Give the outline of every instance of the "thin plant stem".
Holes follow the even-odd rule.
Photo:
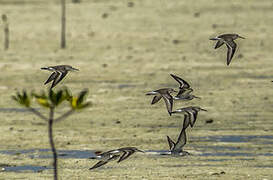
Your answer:
[[[54,111],[54,107],[50,107],[49,119],[48,124],[48,131],[50,144],[53,155],[54,161],[53,160],[54,172],[54,180],[58,180],[58,176],[57,161],[57,154],[54,143],[53,138],[53,127]]]
[[[46,121],[48,121],[48,119],[40,113],[40,112],[33,108],[29,107],[29,110],[42,119]]]
[[[61,47],[62,49],[66,48],[66,0],[61,0],[61,15],[62,13],[61,18]]]
[[[64,119],[73,113],[74,113],[74,109],[72,109],[68,111],[59,117],[54,120],[54,122],[58,122]]]
[[[4,14],[2,15],[2,19],[4,26],[4,40],[5,38],[4,43],[4,50],[8,50],[9,48],[9,26],[8,19],[6,14]]]

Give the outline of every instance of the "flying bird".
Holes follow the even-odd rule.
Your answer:
[[[151,104],[155,104],[156,103],[163,97],[164,100],[166,105],[167,110],[170,116],[171,116],[172,109],[173,105],[173,98],[170,93],[174,92],[178,92],[171,88],[164,88],[162,89],[161,89],[153,91],[146,93],[146,95],[154,95],[154,97],[151,103]]]
[[[117,159],[120,159],[116,162],[118,163],[126,159],[134,153],[136,152],[140,152],[145,153],[145,152],[134,147],[124,147],[126,148],[121,148],[113,150],[108,151],[103,153],[98,152],[96,157],[92,157],[89,159],[99,159],[100,161],[90,168],[88,169],[90,170],[94,169],[106,164],[111,161],[113,161]]]
[[[179,84],[179,91],[176,96],[173,97],[174,100],[191,100],[195,98],[197,98],[201,99],[201,98],[191,94],[191,93],[193,90],[189,84],[188,82],[187,82],[183,79],[175,75],[171,74],[170,74]]]
[[[46,84],[52,81],[53,81],[53,82],[50,89],[52,89],[54,87],[67,75],[68,71],[79,71],[78,69],[71,67],[73,66],[67,65],[60,65],[56,66],[53,66],[43,67],[40,69],[45,70],[52,71],[52,73],[44,84]]]
[[[185,155],[189,155],[189,153],[185,151],[183,151],[183,147],[184,147],[187,141],[186,133],[186,129],[182,127],[181,130],[181,131],[176,142],[174,142],[168,135],[167,138],[171,154],[176,155],[180,155],[184,156]],[[186,116],[185,117],[186,119]]]
[[[220,47],[224,44],[226,45],[227,49],[227,65],[229,65],[231,61],[236,50],[237,45],[236,44],[234,41],[235,40],[238,38],[240,38],[245,39],[245,38],[237,34],[224,34],[220,35],[214,38],[209,39],[212,40],[218,41],[217,42],[215,46],[215,50],[216,49]]]
[[[182,113],[184,114],[184,118],[183,127],[185,129],[190,125],[192,127],[193,127],[196,121],[197,117],[199,111],[208,111],[205,109],[200,108],[202,107],[196,106],[188,106],[190,107],[186,107],[178,109],[172,112],[173,113]]]

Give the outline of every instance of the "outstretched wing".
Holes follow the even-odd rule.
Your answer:
[[[128,151],[124,151],[123,155],[122,155],[118,161],[117,160],[118,163],[126,159],[134,153],[136,151],[129,150]]]
[[[233,40],[229,41],[226,41],[226,45],[228,49],[227,54],[227,65],[229,65],[231,61],[236,50],[237,45],[236,44]]]
[[[59,74],[57,72],[53,72],[49,77],[47,80],[44,84],[44,85],[58,78]]]
[[[186,81],[179,77],[175,75],[171,74],[170,74],[179,84],[180,86],[179,87],[180,89],[187,88],[185,89],[190,88],[190,86]]]
[[[164,94],[162,96],[165,102],[167,110],[170,116],[171,116],[173,104],[173,97],[168,93]]]
[[[184,114],[183,128],[184,129],[188,128],[188,127],[190,124],[191,118],[191,114],[190,113],[186,111],[186,114]]]
[[[177,141],[173,150],[175,152],[181,152],[182,150],[182,149],[186,143],[187,139],[186,138],[186,129],[182,128]]]
[[[172,151],[175,145],[175,144],[172,139],[168,136],[167,137],[168,143],[170,150],[171,151]]]
[[[100,161],[93,166],[94,167],[89,168],[89,170],[91,170],[99,167],[108,163],[108,161]]]
[[[55,79],[54,80],[52,84],[51,88],[55,87],[67,74],[67,71],[58,71],[57,73],[59,74],[57,78]]]
[[[189,95],[192,91],[193,93],[193,89],[191,88],[187,89],[180,89],[177,95],[175,96],[179,98],[180,97]]]
[[[216,49],[220,47],[224,44],[224,41],[221,39],[219,39],[216,44],[215,46],[215,50]]]
[[[103,165],[109,163],[107,162],[115,160],[119,157],[121,156],[119,155],[114,155],[109,158],[110,159],[100,161],[93,166],[94,167],[89,168],[89,170],[91,170],[99,167]]]
[[[158,95],[154,96],[154,97],[151,103],[152,104],[154,104],[158,102],[162,97],[161,95]]]
[[[197,118],[198,112],[197,110],[192,109],[192,112],[191,112],[193,116],[193,120],[192,118],[190,122],[191,127],[193,127],[195,123]]]

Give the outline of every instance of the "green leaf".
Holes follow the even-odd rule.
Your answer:
[[[88,103],[82,104],[79,106],[78,105],[78,109],[83,109],[91,105],[91,102],[86,102]]]
[[[57,92],[56,97],[56,106],[60,104],[64,99],[63,96],[64,98],[63,94],[63,90],[61,90]]]
[[[48,108],[51,107],[51,106],[47,98],[36,98],[38,104],[39,104],[44,107]]]
[[[84,90],[80,92],[78,99],[77,104],[78,105],[82,104],[83,101],[88,92],[88,91],[89,90],[85,89]]]
[[[26,107],[30,107],[31,101],[31,100],[29,96],[25,90],[23,90],[22,93],[18,92],[17,92],[15,96],[11,96],[13,97],[11,98],[20,104]]]
[[[81,91],[77,97],[73,96],[70,100],[71,107],[74,109],[82,109],[90,105],[90,103],[89,102],[85,103],[84,103],[86,95],[87,95],[88,91],[87,89],[83,89],[85,90]]]

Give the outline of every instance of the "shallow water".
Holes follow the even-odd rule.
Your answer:
[[[2,170],[0,171],[9,172],[23,172],[27,171],[34,172],[42,172],[44,170],[52,169],[51,167],[43,166],[38,166],[26,165],[24,166],[12,166],[2,167]]]
[[[239,157],[243,156],[247,157],[262,156],[273,156],[273,153],[254,153],[238,152],[205,152],[198,151],[197,153],[195,152],[191,153],[191,151],[189,151],[190,155],[197,156],[213,157],[217,156],[222,157],[222,156],[229,157]],[[170,155],[170,153],[169,151],[161,150],[148,150],[150,151],[145,151],[149,153],[147,154],[156,155]]]
[[[0,112],[30,112],[30,110],[26,108],[0,108]],[[39,110],[39,108],[34,108],[37,110]]]
[[[26,154],[31,158],[52,158],[52,153],[50,149],[31,149],[27,150],[1,150],[0,152],[1,154],[16,155]],[[58,150],[57,152],[58,154],[58,158],[69,158],[82,159],[86,159],[91,157],[95,157],[94,151],[86,150]]]
[[[197,138],[202,140],[200,141],[224,142],[240,143],[245,142],[254,142],[258,144],[258,143],[267,144],[273,144],[273,136],[271,135],[255,136],[257,135],[241,135],[243,136],[235,135],[229,135],[225,136],[211,136],[203,137],[199,137]]]
[[[259,153],[255,148],[224,145],[206,146],[207,145],[201,146],[192,145],[194,152],[188,152],[192,155],[197,156],[215,157],[216,156],[235,157],[244,156],[250,157],[257,156],[273,156],[273,153],[270,152],[272,151]],[[247,140],[253,140],[255,139],[264,142],[260,139],[266,139],[270,141],[264,141],[269,143],[267,144],[272,144],[273,136],[211,136],[207,137],[201,137],[201,139],[206,139],[203,141],[224,142],[233,142],[237,143],[242,142],[250,142]],[[30,158],[52,158],[52,154],[50,149],[29,149],[27,150],[0,150],[0,154],[17,155],[26,154]],[[61,158],[87,159],[91,157],[95,157],[94,151],[90,150],[58,150],[58,157]],[[170,155],[170,152],[167,150],[146,150],[146,155]]]

